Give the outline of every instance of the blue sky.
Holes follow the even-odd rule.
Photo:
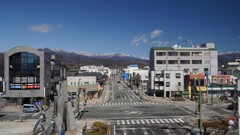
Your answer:
[[[37,48],[42,48],[47,47],[52,49],[57,48],[68,51],[73,51],[86,52],[95,54],[124,53],[144,58],[148,58],[150,48],[154,46],[172,46],[176,44],[190,48],[191,44],[197,45],[207,42],[214,42],[219,52],[240,51],[240,0],[28,0],[0,0],[0,51],[6,51],[16,46],[25,45]]]

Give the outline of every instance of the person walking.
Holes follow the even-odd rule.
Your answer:
[[[60,135],[65,135],[65,126],[63,122],[61,125],[61,130]]]

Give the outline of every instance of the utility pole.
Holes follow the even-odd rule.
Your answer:
[[[80,92],[81,92],[79,87],[78,92],[78,97],[77,95],[78,98],[77,103],[78,101],[77,105],[78,115],[78,119],[80,119],[80,111],[79,113],[80,109]]]
[[[197,115],[195,116],[198,116],[197,123],[197,125],[199,129],[199,134],[202,135],[202,116],[201,118],[202,114],[202,111],[201,106],[202,108],[201,104],[202,106],[202,98],[201,93],[202,95],[200,84],[200,80],[196,78],[194,79],[195,83],[194,83],[196,91],[197,89],[196,81],[198,81],[198,94],[197,109],[196,108],[197,112],[196,110]]]
[[[20,122],[22,122],[22,93],[19,93],[20,103]]]

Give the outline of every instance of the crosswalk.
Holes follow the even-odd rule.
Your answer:
[[[183,119],[179,118],[173,118],[171,119],[149,119],[133,120],[117,120],[116,124],[119,125],[132,125],[147,124],[165,124],[180,123],[185,123]]]
[[[102,106],[113,106],[128,105],[145,105],[150,104],[148,105],[153,104],[159,104],[155,102],[144,101],[146,102],[110,102],[102,104]]]

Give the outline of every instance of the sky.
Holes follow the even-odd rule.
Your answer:
[[[240,51],[240,0],[0,0],[0,52],[8,51],[10,49],[17,46],[30,46],[37,49],[46,47],[52,49],[58,48],[66,51],[77,52],[84,52],[94,54],[99,54],[122,53],[133,55],[143,58],[149,58],[149,52],[151,47],[160,46],[172,46],[176,44],[185,47],[190,47],[193,45],[200,45],[204,43],[215,43],[215,46],[219,53],[233,51]]]

